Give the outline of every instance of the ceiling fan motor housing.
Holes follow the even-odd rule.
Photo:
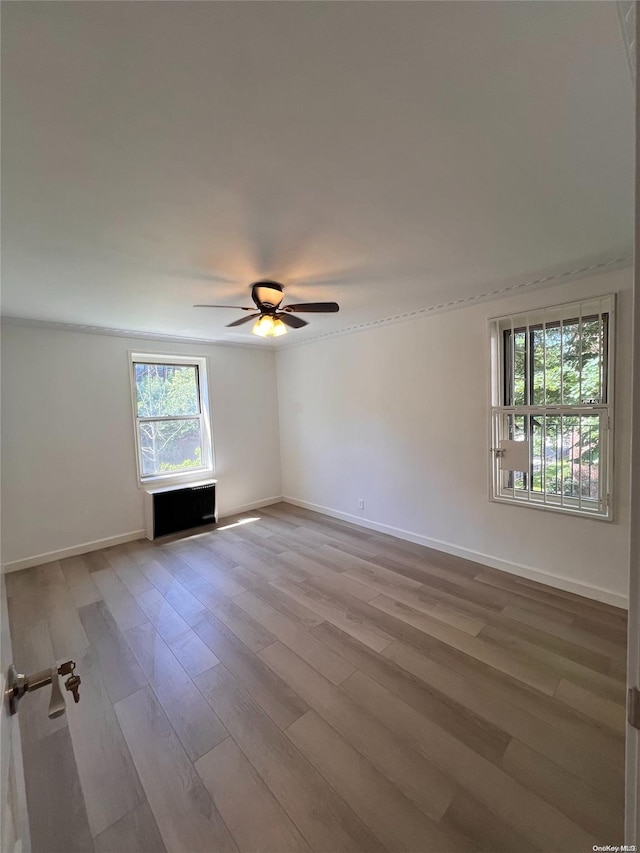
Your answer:
[[[259,309],[277,309],[284,297],[283,288],[281,284],[277,282],[269,280],[262,280],[253,284],[251,291],[252,298]]]

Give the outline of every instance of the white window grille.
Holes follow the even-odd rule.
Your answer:
[[[612,518],[612,457],[615,296],[602,297],[491,320],[492,375],[491,438],[491,490],[493,500],[607,519]]]
[[[206,359],[202,358],[140,353],[131,353],[131,378],[139,483],[162,480],[187,479],[213,472],[213,468],[206,370]]]

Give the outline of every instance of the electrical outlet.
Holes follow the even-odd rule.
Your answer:
[[[365,509],[364,508],[364,499],[359,499],[358,502],[358,508],[361,510]]]

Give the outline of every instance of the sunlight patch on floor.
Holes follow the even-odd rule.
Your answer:
[[[216,532],[229,529],[243,525],[252,522],[258,521],[261,519],[258,517],[251,517],[247,518],[244,518],[232,523],[222,526],[216,526]]]

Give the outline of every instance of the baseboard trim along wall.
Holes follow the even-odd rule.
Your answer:
[[[86,553],[145,538],[146,534],[145,530],[139,530],[85,543],[63,549],[57,550],[10,562],[3,565],[3,571],[7,573],[16,571]]]
[[[568,578],[523,565],[511,563],[499,558],[399,528],[394,527],[320,505],[287,496],[274,496],[225,510],[219,520],[255,509],[274,504],[281,501],[405,540],[472,561],[521,577],[628,610],[628,598],[620,594]],[[10,562],[3,565],[3,572],[8,573],[145,538],[145,530],[138,530]]]
[[[628,597],[621,594],[538,569],[513,563],[479,552],[446,542],[363,518],[285,495],[281,501],[294,505],[408,541],[491,567],[507,573],[621,608],[628,609]]]
[[[139,530],[73,546],[2,564],[2,570],[5,573],[13,572],[75,556],[133,541],[146,538],[146,530]],[[224,514],[220,516],[219,522],[224,518],[283,501],[282,496],[275,496],[232,508],[225,509]]]
[[[220,518],[226,518],[230,516],[267,506],[283,501],[283,497],[280,495],[245,504],[232,508],[224,510],[224,513],[221,513]]]

